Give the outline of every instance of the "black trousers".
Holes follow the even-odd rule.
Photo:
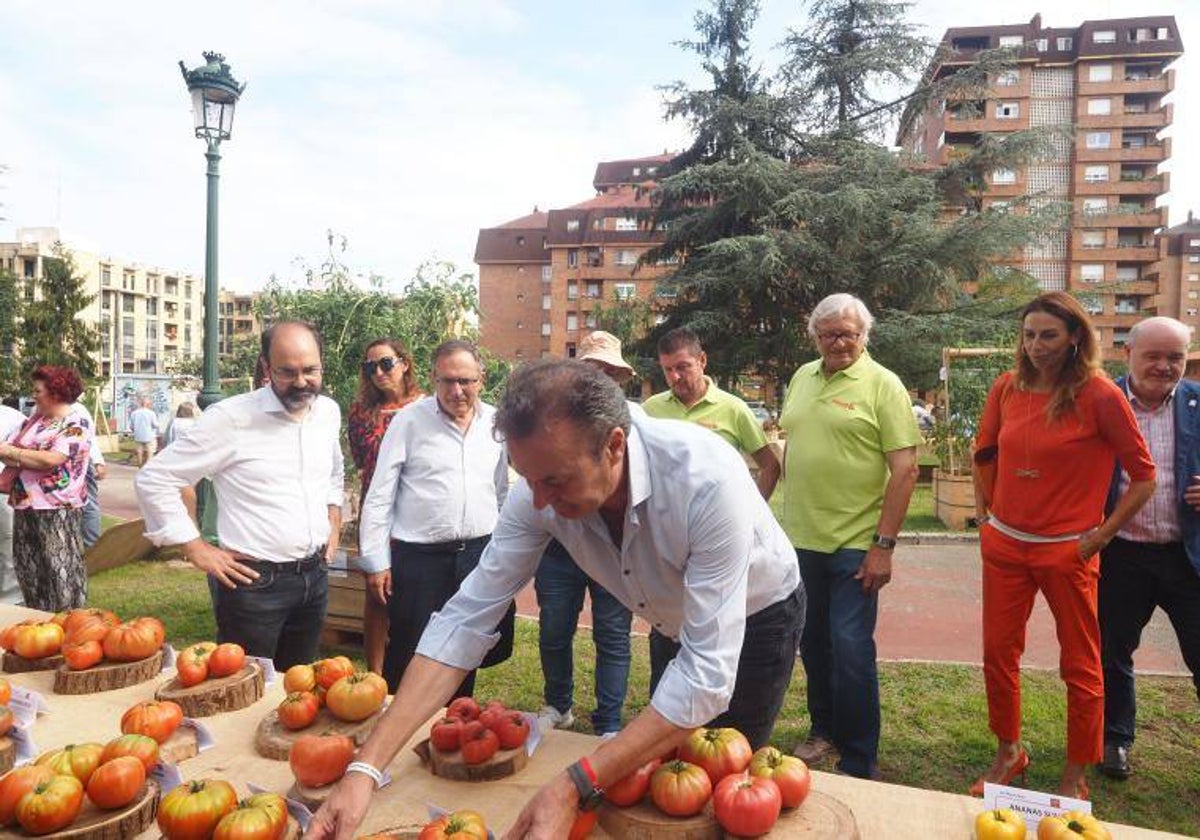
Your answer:
[[[1133,654],[1139,645],[1142,631],[1158,606],[1165,611],[1174,627],[1182,654],[1200,699],[1200,579],[1191,564],[1181,543],[1155,544],[1137,543],[1115,538],[1101,554],[1101,575],[1099,585],[1099,620],[1101,633],[1105,696],[1105,744],[1131,746],[1135,736],[1136,706]]]
[[[714,727],[733,727],[743,733],[755,750],[767,745],[791,678],[794,664],[805,621],[806,606],[805,589],[801,586],[786,598],[747,617],[745,635],[739,659],[735,685],[729,708],[707,724]],[[650,635],[651,678],[649,691],[652,696],[668,664],[680,651],[680,644],[652,629]]]
[[[491,536],[486,536],[454,543],[420,544],[392,540],[391,545],[391,567],[393,594],[388,605],[390,622],[388,643],[385,651],[383,674],[391,693],[395,692],[432,614],[442,608],[457,591],[462,582],[476,566]],[[485,667],[503,662],[511,656],[514,635],[515,605],[511,605],[496,629],[502,636],[480,665]],[[470,696],[473,692],[475,672],[471,671],[460,685],[454,696]]]

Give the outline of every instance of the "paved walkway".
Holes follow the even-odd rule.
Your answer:
[[[880,660],[920,660],[971,663],[981,662],[981,594],[979,550],[975,543],[910,545],[901,543],[896,552],[894,581],[882,591],[877,636]],[[1173,630],[1164,614],[1158,610],[1146,630],[1134,663],[1140,672],[1187,674]],[[1039,596],[1029,625],[1024,666],[1040,668],[1057,668],[1059,650],[1050,613],[1043,599]],[[132,484],[136,469],[114,464],[109,467],[109,478],[100,484],[102,510],[108,515],[130,520],[139,516]],[[518,597],[518,611],[523,615],[537,617],[536,598],[531,584]],[[590,614],[586,607],[580,623],[590,627]],[[646,633],[647,625],[640,621],[636,628]]]

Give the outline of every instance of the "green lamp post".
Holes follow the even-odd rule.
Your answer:
[[[247,85],[238,83],[233,77],[223,55],[213,52],[204,52],[206,64],[189,71],[181,60],[179,65],[189,91],[192,95],[195,135],[206,142],[207,176],[207,201],[204,316],[203,387],[197,401],[202,409],[221,399],[218,369],[218,213],[219,147],[221,142],[230,139],[236,103]]]

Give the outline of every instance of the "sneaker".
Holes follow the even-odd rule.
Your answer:
[[[793,752],[794,755],[810,765],[820,761],[830,755],[835,753],[836,749],[832,742],[824,737],[809,735],[804,741],[797,745]]]
[[[539,728],[541,732],[547,732],[552,729],[569,729],[574,723],[574,717],[570,709],[565,712],[560,712],[552,706],[547,705],[542,707],[538,713]]]
[[[1125,780],[1130,776],[1131,772],[1129,760],[1129,748],[1123,745],[1113,743],[1109,743],[1104,746],[1103,760],[1098,769],[1104,775],[1117,780]]]

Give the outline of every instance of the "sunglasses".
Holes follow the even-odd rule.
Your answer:
[[[393,356],[380,359],[367,361],[362,364],[362,371],[367,377],[371,377],[376,373],[377,369],[381,370],[385,373],[389,373],[402,361],[398,358]]]

